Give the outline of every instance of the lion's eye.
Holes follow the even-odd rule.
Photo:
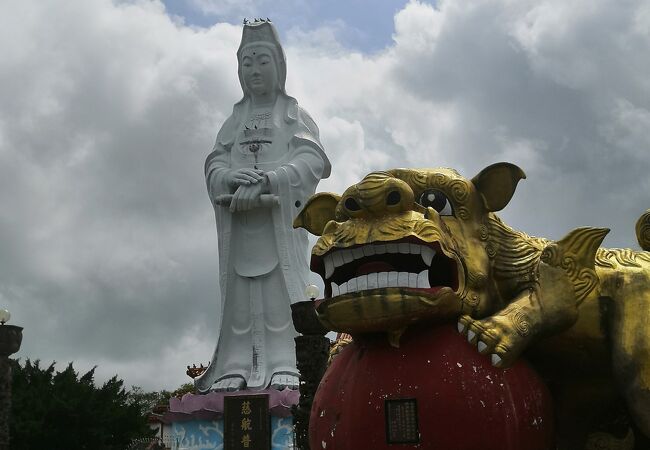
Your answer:
[[[399,204],[401,197],[400,193],[397,191],[391,191],[386,198],[386,204],[390,206]]]
[[[344,205],[347,210],[354,212],[359,211],[361,208],[357,201],[350,197],[345,200]]]
[[[437,211],[442,216],[448,216],[453,215],[453,210],[451,204],[448,199],[446,195],[440,191],[435,189],[430,189],[423,192],[420,198],[419,202],[422,206],[427,207],[431,207]]]

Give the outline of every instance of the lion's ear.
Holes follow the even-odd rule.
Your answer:
[[[335,219],[335,213],[336,207],[341,197],[339,195],[331,193],[319,193],[312,196],[307,202],[305,206],[295,219],[293,223],[293,228],[303,228],[313,234],[318,236],[322,235],[325,225],[330,221]]]
[[[499,211],[506,206],[514,194],[517,185],[520,180],[527,178],[522,169],[513,164],[505,162],[501,162],[490,165],[480,172],[471,180],[474,185],[481,196],[485,207],[488,212],[492,212]]]

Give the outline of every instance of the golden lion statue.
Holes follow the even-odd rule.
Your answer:
[[[401,334],[411,323],[457,321],[460,332],[498,367],[508,368],[522,353],[532,363],[553,392],[557,421],[558,449],[616,449],[649,448],[650,424],[650,251],[650,210],[641,216],[636,226],[637,238],[644,251],[598,248],[609,229],[587,227],[575,229],[558,242],[536,237],[511,229],[494,214],[508,204],[525,172],[511,163],[497,163],[486,168],[469,181],[451,169],[399,169],[371,173],[340,195],[328,193],[314,194],[293,223],[320,237],[312,251],[311,269],[321,275],[325,284],[325,299],[317,310],[320,321],[332,330],[347,333],[386,332],[391,344],[398,346]]]

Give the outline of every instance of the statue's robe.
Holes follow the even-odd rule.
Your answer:
[[[250,102],[245,100],[235,105],[233,113],[220,130],[214,149],[206,160],[205,173],[209,194],[215,209],[219,250],[219,275],[221,298],[221,325],[218,343],[209,368],[194,382],[199,391],[206,392],[219,380],[231,376],[242,376],[249,390],[264,389],[277,372],[297,375],[294,340],[297,334],[292,324],[290,304],[302,300],[309,276],[307,232],[292,229],[293,220],[315,191],[318,181],[329,176],[331,167],[320,143],[316,124],[292,97],[280,94],[272,111],[272,126],[268,136],[258,135],[272,144],[263,144],[255,159],[247,144],[251,139],[244,134],[244,124],[252,112]],[[215,204],[215,197],[236,191],[225,182],[226,172],[244,167],[257,168],[267,173],[269,193],[279,197],[279,205],[231,213],[229,208]]]

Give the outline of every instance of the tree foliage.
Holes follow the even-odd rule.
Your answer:
[[[195,391],[195,387],[193,383],[184,383],[170,395],[174,397],[182,398],[182,396],[188,393],[194,393]]]
[[[130,402],[138,402],[143,406],[144,410],[147,414],[152,413],[158,413],[157,409],[161,407],[166,407],[169,403],[170,398],[175,397],[181,398],[184,394],[194,392],[194,383],[185,383],[174,391],[163,390],[150,392],[144,391],[141,387],[133,386],[130,392]]]
[[[132,386],[129,401],[138,403],[142,406],[143,410],[147,415],[154,412],[157,406],[162,405],[167,405],[172,395],[170,391],[165,390],[149,392],[145,391],[140,387],[136,386]]]
[[[39,361],[26,360],[24,366],[14,361],[13,365],[12,404],[12,414],[10,422],[12,450],[38,450],[46,448],[50,450],[123,450],[133,439],[153,435],[146,421],[147,404],[124,389],[123,382],[115,376],[99,387],[94,384],[94,368],[80,376],[74,369],[71,362],[63,371],[55,371],[55,362],[46,368],[40,367]]]

